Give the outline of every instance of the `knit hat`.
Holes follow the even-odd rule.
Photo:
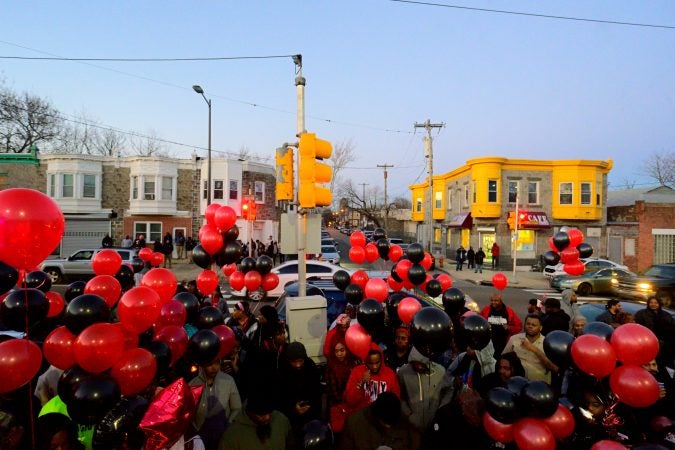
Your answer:
[[[287,346],[286,351],[286,359],[290,361],[294,360],[303,359],[307,357],[307,353],[305,347],[302,343],[298,342],[292,342]]]

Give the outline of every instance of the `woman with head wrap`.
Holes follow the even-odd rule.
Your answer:
[[[328,330],[324,343],[323,350],[323,355],[329,360],[333,352],[335,343],[345,339],[346,332],[349,328],[352,320],[348,314],[343,313],[343,314],[338,315],[335,321],[335,327]]]

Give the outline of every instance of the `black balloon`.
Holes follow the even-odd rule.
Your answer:
[[[379,255],[382,259],[386,261],[389,259],[388,255],[390,246],[389,241],[385,238],[381,238],[376,241],[376,245],[378,250]]]
[[[134,257],[131,261],[131,265],[134,273],[139,273],[145,267],[145,263],[142,259],[138,257]]]
[[[18,271],[11,266],[0,261],[0,295],[10,290],[17,284],[18,280]]]
[[[520,396],[520,401],[523,406],[525,413],[529,416],[537,418],[546,418],[551,416],[558,409],[558,401],[557,397],[549,385],[542,381],[530,381],[522,390]]]
[[[273,259],[266,255],[262,255],[257,258],[256,265],[256,270],[263,276],[270,272],[274,265]]]
[[[141,431],[137,429],[149,405],[148,400],[141,396],[134,396],[132,397],[123,397],[113,408],[109,410],[96,426],[94,430],[93,439],[93,448],[104,450],[110,450],[122,448],[124,441],[128,434],[136,433]]]
[[[397,263],[396,263],[392,266],[391,271],[391,275],[393,279],[399,283],[400,283],[403,281],[400,277],[396,271]]]
[[[139,347],[144,348],[148,346],[152,341],[155,333],[154,326],[150,327],[144,331],[138,334],[138,345]]]
[[[119,269],[115,276],[115,278],[119,281],[123,291],[128,290],[135,286],[134,272],[132,268],[124,264],[119,268]]]
[[[242,252],[242,246],[238,242],[234,241],[230,241],[223,244],[222,249],[213,256],[217,265],[221,267],[225,265],[234,263],[238,263],[241,258]]]
[[[451,287],[444,292],[442,296],[442,302],[445,310],[449,315],[453,315],[459,313],[465,305],[465,294],[459,289],[455,287]]]
[[[560,257],[559,253],[549,250],[543,254],[543,259],[545,264],[548,265],[557,265],[560,261]]]
[[[582,243],[577,246],[577,250],[579,251],[579,258],[588,258],[592,256],[594,250],[592,246],[590,244],[586,243]]]
[[[440,296],[442,292],[442,288],[441,284],[438,280],[434,279],[432,279],[427,283],[426,287],[426,291],[429,296],[434,298]]]
[[[338,289],[344,291],[346,287],[350,284],[351,278],[348,272],[344,270],[339,270],[334,273],[333,278],[333,282]]]
[[[386,302],[386,308],[390,326],[396,328],[401,325],[401,321],[398,315],[398,305],[402,299],[407,297],[410,295],[399,292],[394,292],[389,295]]]
[[[517,396],[519,396],[523,389],[529,382],[529,380],[523,376],[514,376],[509,378],[506,384],[506,388],[511,392]]]
[[[168,345],[162,341],[155,340],[142,347],[149,351],[155,359],[157,368],[156,373],[156,378],[161,379],[169,374],[171,363],[171,351]]]
[[[304,425],[302,430],[303,434],[303,450],[329,450],[333,448],[334,440],[333,434],[330,427],[318,420],[312,420]]]
[[[357,319],[359,324],[371,335],[375,335],[384,325],[384,308],[383,304],[373,299],[366,299],[357,306]]]
[[[481,350],[489,344],[491,337],[491,328],[486,318],[479,315],[470,315],[465,317],[463,323],[463,332],[469,346],[475,350]]]
[[[407,247],[406,251],[407,259],[414,263],[419,263],[423,260],[424,256],[424,249],[421,244],[417,243],[412,243]]]
[[[181,292],[174,295],[173,299],[178,301],[183,304],[186,310],[186,323],[194,323],[198,316],[200,306],[197,297],[193,294],[189,292]]]
[[[550,360],[561,369],[563,369],[569,366],[571,362],[571,346],[574,340],[574,336],[567,332],[560,330],[555,330],[548,333],[545,337],[543,345],[544,351],[549,360]]]
[[[202,329],[209,329],[215,327],[215,326],[224,324],[223,314],[222,314],[221,310],[213,306],[206,306],[199,309],[199,311],[196,323],[197,328]]]
[[[517,421],[521,416],[521,412],[518,406],[517,395],[505,388],[498,387],[490,390],[487,395],[486,402],[486,409],[491,416],[498,421],[505,424],[511,424]]]
[[[381,239],[386,239],[387,235],[386,236],[386,231],[382,228],[377,228],[373,231],[372,240],[376,242],[380,240]]]
[[[425,356],[432,358],[442,353],[449,348],[452,338],[452,324],[448,315],[441,310],[435,307],[424,307],[414,315],[411,325],[411,337],[412,345]]]
[[[363,297],[363,289],[359,285],[353,284],[349,284],[344,291],[345,298],[348,303],[354,305],[358,305],[362,301]]]
[[[553,242],[554,246],[559,250],[557,251],[561,251],[568,247],[570,243],[570,239],[568,234],[565,232],[560,231],[555,234],[553,238]]]
[[[30,288],[13,290],[0,304],[0,319],[5,326],[14,331],[25,332],[27,327],[31,327],[46,318],[49,308],[49,303],[43,292],[37,289]]]
[[[426,271],[421,264],[413,263],[409,269],[408,274],[408,280],[414,285],[419,285],[423,283],[426,279]]]
[[[48,274],[40,270],[38,270],[27,273],[24,279],[24,283],[25,287],[38,289],[44,293],[48,292],[51,289],[52,285],[51,279],[50,279]]]
[[[204,365],[214,360],[218,354],[220,347],[220,340],[217,334],[210,329],[198,330],[189,340],[187,352],[187,360],[198,365]]]
[[[111,377],[104,375],[92,375],[79,383],[75,389],[71,398],[67,405],[68,414],[74,422],[84,425],[94,425],[99,422],[108,411],[112,407],[119,402],[121,395],[120,389],[118,385]]]
[[[245,257],[241,262],[239,266],[239,270],[243,273],[245,274],[251,271],[256,270],[256,260],[252,257]]]
[[[84,290],[86,286],[86,282],[82,281],[76,281],[67,286],[64,294],[64,298],[67,303],[71,301],[75,298],[83,294],[84,294]]]
[[[213,262],[211,256],[205,251],[201,245],[196,245],[192,252],[192,259],[195,264],[200,267],[204,269],[208,269]]]
[[[582,334],[586,334],[595,335],[607,340],[609,342],[613,333],[614,329],[612,326],[606,323],[602,322],[594,321],[596,322],[590,322],[585,325],[582,330]]]
[[[83,294],[71,301],[67,306],[65,310],[65,314],[63,320],[64,324],[73,334],[78,335],[82,330],[95,323],[108,322],[110,318],[110,308],[103,298],[97,295],[91,294]]]
[[[234,224],[231,228],[226,231],[222,233],[223,239],[224,237],[224,242],[233,242],[237,240],[239,236],[239,228],[235,225]]]
[[[57,388],[57,392],[60,398],[64,403],[68,403],[71,399],[74,392],[79,383],[85,379],[91,376],[91,374],[80,367],[80,366],[76,365],[65,370],[61,375],[58,381]]]

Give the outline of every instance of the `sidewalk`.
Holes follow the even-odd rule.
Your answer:
[[[452,278],[469,282],[479,285],[492,285],[491,279],[495,273],[501,272],[507,277],[508,281],[507,287],[511,287],[525,289],[549,289],[549,279],[540,272],[523,271],[518,270],[516,276],[517,280],[513,280],[513,274],[512,270],[495,270],[483,268],[483,273],[474,273],[474,269],[467,269],[465,264],[462,271],[456,271],[454,262],[451,260],[449,265],[447,259],[442,268],[437,264],[436,269],[444,272],[451,276]]]

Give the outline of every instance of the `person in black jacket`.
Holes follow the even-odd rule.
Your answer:
[[[479,247],[479,248],[475,255],[475,268],[474,272],[476,273],[478,272],[482,273],[484,261],[484,259],[486,255],[481,247]]]
[[[476,268],[475,263],[475,257],[476,253],[471,245],[470,247],[466,254],[467,262],[467,269]]]
[[[542,334],[546,335],[550,332],[556,330],[568,331],[570,324],[570,318],[561,308],[560,300],[556,298],[547,298],[544,303],[545,313],[542,317]]]

